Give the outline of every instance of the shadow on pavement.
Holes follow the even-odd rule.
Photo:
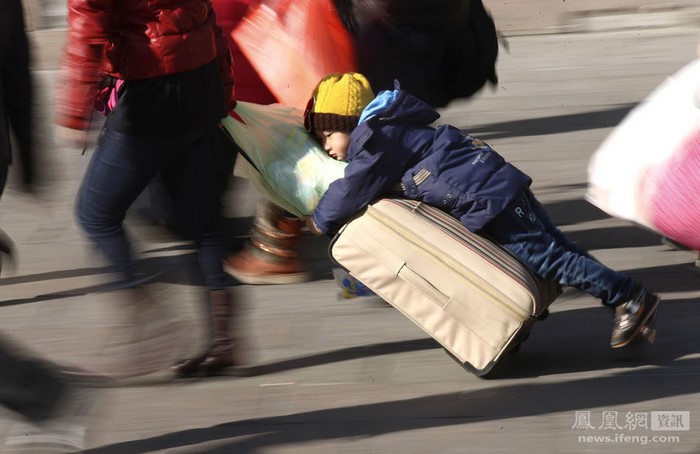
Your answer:
[[[601,228],[594,228],[588,227],[584,230],[569,231],[564,233],[571,239],[589,249],[600,249],[657,246],[661,245],[662,235],[644,227],[628,221],[627,225]],[[573,199],[555,202],[543,203],[553,222],[560,227],[613,218],[584,199]]]
[[[56,271],[11,277],[3,277],[0,281],[0,287],[5,286],[43,281],[63,279],[103,274],[108,272],[107,268],[101,267],[90,267]]]
[[[615,249],[637,247],[642,247],[659,246],[661,243],[661,236],[653,232],[632,225],[627,226],[610,227],[577,231],[565,232],[567,237],[589,250],[602,249]]]
[[[535,136],[612,127],[618,125],[636,104],[626,104],[610,109],[580,113],[510,121],[473,127],[459,127],[464,131],[486,141],[503,138]]]
[[[412,340],[389,342],[344,348],[303,357],[289,359],[261,365],[253,366],[242,371],[244,375],[248,376],[272,374],[286,371],[363,358],[384,355],[443,348],[438,342],[431,338],[422,338]]]
[[[12,306],[79,296],[104,291],[109,281],[110,269],[105,267],[99,268],[84,268],[26,275],[15,277],[3,278],[0,282],[0,286],[21,284],[69,278],[93,276],[100,276],[104,278],[104,282],[82,287],[78,287],[29,297],[10,299],[0,301],[0,307]],[[138,261],[141,271],[146,275],[156,276],[153,282],[194,285],[202,285],[203,281],[197,265],[195,253],[184,253],[180,255],[148,258]]]
[[[684,369],[681,358],[685,356],[700,353],[700,341],[696,329],[700,315],[694,316],[700,308],[700,299],[662,301],[659,307],[656,323],[657,335],[653,346],[644,340],[634,345],[618,349],[609,348],[609,340],[613,323],[613,312],[604,307],[579,309],[553,313],[545,320],[535,325],[528,340],[524,342],[519,353],[503,359],[494,369],[493,378],[527,378],[576,372],[603,370],[612,368],[645,366],[674,367],[677,373]]]
[[[562,226],[575,224],[585,222],[601,220],[610,218],[610,216],[587,201],[581,198],[552,202],[542,203],[550,216],[551,220],[558,226]]]
[[[658,334],[654,345],[650,345],[645,341],[627,348],[613,349],[608,345],[613,322],[612,311],[602,306],[598,308],[585,308],[553,313],[545,320],[537,323],[532,330],[529,339],[523,343],[520,352],[515,355],[505,357],[494,369],[488,379],[503,379],[525,378],[566,373],[600,370],[621,367],[634,367],[644,365],[669,366],[680,358],[690,354],[700,353],[700,338],[696,336],[697,317],[688,316],[697,312],[700,307],[700,299],[662,301],[656,323]],[[346,348],[255,366],[241,371],[244,376],[265,375],[361,358],[421,350],[442,349],[441,345],[431,338],[425,338]],[[444,360],[450,360],[450,356],[446,354]]]
[[[237,421],[209,427],[184,430],[146,439],[119,443],[83,451],[96,454],[161,452],[168,449],[188,447],[199,453],[264,452],[273,447],[320,441],[358,437],[370,437],[413,430],[463,425],[495,420],[543,415],[571,411],[571,421],[561,430],[573,430],[576,411],[598,407],[607,408],[700,392],[700,381],[689,379],[685,373],[671,373],[670,366],[651,370],[629,370],[609,376],[579,379],[559,382],[513,384],[470,391],[433,395],[411,399],[391,401]],[[685,359],[677,362],[675,369],[696,370],[700,369],[700,359]],[[194,445],[215,441],[218,446],[198,449]]]
[[[687,292],[700,290],[700,268],[694,266],[694,256],[689,255],[689,263],[635,269],[624,271],[634,279],[643,283],[654,292]]]

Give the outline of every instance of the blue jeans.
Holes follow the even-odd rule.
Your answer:
[[[82,182],[76,202],[77,219],[84,230],[117,273],[128,283],[139,279],[130,243],[123,226],[123,221],[129,207],[157,174],[162,178],[168,193],[178,232],[187,239],[195,242],[198,249],[199,266],[208,290],[222,289],[231,285],[230,279],[223,269],[223,260],[226,254],[221,207],[221,198],[231,174],[235,154],[217,126],[213,126],[209,129],[192,134],[187,137],[136,137],[108,129],[104,130]]]
[[[490,236],[502,245],[539,276],[563,285],[576,288],[600,299],[606,306],[617,306],[633,298],[640,286],[629,277],[604,266],[587,252],[573,243],[553,224],[544,208],[534,196],[530,190],[526,190],[523,195],[518,197],[502,212],[484,227],[483,232]]]

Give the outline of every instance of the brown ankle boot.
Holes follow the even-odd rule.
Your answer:
[[[214,290],[209,292],[209,300],[211,319],[211,340],[208,349],[203,353],[195,357],[181,361],[172,367],[173,373],[179,377],[202,376],[210,376],[218,374],[223,370],[236,364],[234,357],[234,339],[232,331],[233,305],[231,295],[228,290]]]
[[[200,365],[200,371],[205,375],[215,375],[224,369],[234,366],[236,363],[234,356],[235,339],[232,331],[233,319],[233,305],[231,295],[228,290],[216,290],[210,292],[210,298],[212,318],[212,344],[207,356]]]
[[[286,216],[278,211],[273,213],[273,217],[257,222],[251,233],[251,238],[245,245],[243,250],[226,258],[224,262],[224,270],[244,284],[285,284],[305,282],[311,280],[312,274],[306,270],[299,257],[299,242],[302,223],[300,219]]]
[[[199,370],[200,364],[208,357],[208,351],[195,357],[183,360],[180,361],[171,367],[172,372],[179,378],[183,378],[197,376],[199,375]]]

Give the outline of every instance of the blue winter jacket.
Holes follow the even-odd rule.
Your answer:
[[[403,197],[421,201],[439,208],[458,219],[471,231],[478,231],[504,209],[518,195],[531,184],[531,178],[506,161],[485,143],[462,132],[453,126],[443,125],[436,128],[430,126],[440,115],[429,105],[404,91],[398,90],[382,91],[363,111],[358,127],[351,134],[344,177],[333,182],[321,199],[313,215],[316,226],[325,233],[333,233],[372,202],[384,196]]]

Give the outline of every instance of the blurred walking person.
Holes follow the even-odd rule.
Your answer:
[[[183,334],[170,319],[167,304],[153,290],[153,276],[140,270],[123,224],[127,210],[137,197],[157,175],[163,180],[174,215],[174,226],[183,237],[195,243],[212,319],[211,339],[201,354],[178,365],[174,372],[214,374],[234,365],[233,304],[229,278],[223,270],[225,247],[221,210],[221,199],[232,170],[235,155],[224,141],[218,122],[235,106],[230,52],[209,0],[174,0],[166,2],[155,0],[69,0],[68,36],[59,84],[57,88],[56,119],[61,137],[81,147],[84,142],[98,85],[104,76],[123,80],[116,104],[108,117],[78,193],[76,208],[77,219],[88,237],[105,257],[117,276],[105,298],[117,296],[126,318],[125,329],[126,361],[108,372],[116,376],[133,376],[155,372],[174,359],[172,350]]]
[[[33,143],[31,134],[32,126],[32,109],[33,95],[29,67],[30,59],[28,41],[25,31],[23,12],[21,2],[13,0],[3,7],[3,13],[0,19],[0,185],[0,197],[3,193],[7,180],[10,166],[15,158],[19,158],[22,186],[23,190],[32,191],[34,179]],[[9,237],[0,230],[0,265],[3,256],[11,258],[13,246]],[[11,139],[11,131],[16,141],[17,150],[13,150]]]
[[[71,452],[84,448],[85,430],[84,418],[87,401],[78,395],[80,387],[58,371],[54,365],[23,353],[7,339],[0,337],[0,404],[23,419],[10,427],[0,451],[5,452]],[[22,190],[34,190],[34,172],[32,128],[33,118],[33,87],[30,74],[30,57],[28,41],[25,29],[21,0],[5,0],[0,18],[0,196],[4,190],[10,165],[13,161],[13,151],[20,156]],[[0,230],[0,256],[9,257],[13,250],[12,241]],[[16,141],[11,140],[11,131]]]
[[[301,253],[300,246],[302,221],[271,202],[263,199],[259,202],[249,240],[245,242],[242,250],[228,256],[225,261],[225,270],[243,284],[285,284],[306,282],[312,279],[313,275],[300,257]],[[219,24],[230,42],[230,48],[235,63],[233,72],[236,83],[236,100],[261,104],[271,104],[279,102],[265,84],[253,65],[245,55],[230,34],[251,9],[258,6],[262,0],[212,0]]]
[[[486,85],[495,85],[498,80],[496,66],[499,49],[499,41],[494,21],[480,0],[333,0],[344,24],[354,37],[357,56],[358,71],[366,76],[376,91],[393,89],[395,79],[400,81],[402,88],[435,108],[444,107],[454,100],[468,98],[480,91]]]

